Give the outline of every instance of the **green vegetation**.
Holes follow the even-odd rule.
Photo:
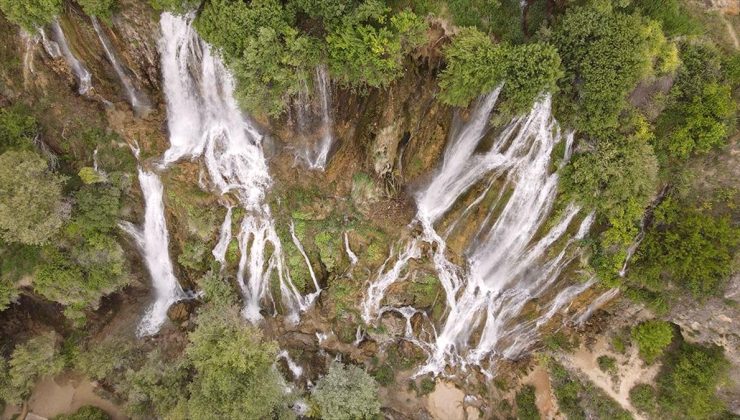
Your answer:
[[[724,145],[734,122],[736,107],[729,84],[725,83],[726,77],[722,64],[722,57],[717,48],[707,42],[685,42],[681,45],[680,56],[683,64],[679,71],[675,85],[671,88],[668,106],[657,122],[657,138],[656,145],[661,157],[670,162],[685,160],[690,156],[696,154],[705,154],[714,148]]]
[[[132,343],[119,338],[111,338],[98,343],[91,344],[84,351],[80,351],[75,358],[75,367],[85,374],[90,378],[94,380],[105,380],[112,377],[114,373],[124,372],[134,360],[134,348]]]
[[[555,395],[557,399],[560,410],[571,420],[575,419],[584,420],[588,418],[621,419],[625,420],[632,419],[632,416],[600,389],[589,381],[584,381],[568,372],[561,364],[550,361],[550,372]]]
[[[670,285],[676,286],[698,298],[720,294],[731,271],[733,255],[740,242],[740,229],[734,227],[727,216],[714,216],[705,209],[695,207],[670,196],[655,211],[653,222],[634,258],[634,268],[628,279],[639,286],[654,292],[668,291]]]
[[[656,397],[656,391],[654,387],[648,384],[636,384],[629,392],[629,398],[632,405],[641,412],[652,415],[655,411],[657,402]]]
[[[283,401],[283,387],[280,376],[273,367],[277,349],[273,342],[263,341],[261,331],[248,325],[235,308],[200,311],[197,328],[189,335],[190,343],[186,350],[187,359],[192,365],[195,372],[192,381],[188,387],[190,395],[187,404],[187,410],[191,418],[265,418],[281,409]]]
[[[724,404],[715,395],[717,387],[724,379],[729,365],[720,347],[691,344],[685,342],[680,345],[678,349],[668,355],[665,366],[658,377],[658,401],[661,412],[668,416],[702,419],[714,418],[725,412]]]
[[[33,151],[15,151],[11,150],[0,155],[0,234],[5,241],[31,245],[43,245],[59,230],[63,222],[64,212],[62,205],[62,190],[63,178],[49,171],[47,162]]]
[[[21,106],[13,106],[0,109],[0,154],[8,150],[31,150],[34,143],[34,139],[39,135],[39,128],[36,119],[31,116],[28,109]]]
[[[669,346],[673,339],[673,327],[667,322],[659,320],[650,320],[639,324],[633,328],[631,334],[638,347],[641,357],[648,363],[652,363],[663,354],[664,350]]]
[[[129,369],[126,373],[124,378],[118,387],[119,393],[125,397],[126,403],[125,408],[128,414],[137,418],[145,418],[154,415],[163,418],[174,409],[186,393],[188,374],[187,365],[182,358],[165,358],[159,350],[154,350],[148,354],[143,364],[136,369]]]
[[[542,94],[555,91],[557,81],[562,75],[558,53],[550,44],[538,43],[520,46],[513,46],[505,44],[495,45],[487,35],[473,28],[466,28],[453,38],[452,42],[444,51],[447,64],[439,79],[440,91],[439,99],[448,105],[467,106],[471,100],[480,95],[491,91],[500,84],[504,82],[503,97],[503,104],[500,108],[505,115],[511,115],[525,111]]]
[[[539,420],[541,417],[536,404],[535,388],[531,385],[525,385],[515,396],[517,411],[517,418],[521,420]]]
[[[602,355],[597,358],[597,363],[601,371],[612,375],[616,374],[618,369],[615,358],[607,355]]]
[[[312,393],[312,400],[318,405],[322,420],[338,420],[350,418],[357,419],[372,419],[380,414],[380,404],[378,400],[378,388],[373,378],[360,368],[355,366],[346,366],[336,361],[331,365],[327,374],[318,381]]]
[[[402,74],[404,57],[414,48],[424,41],[425,23],[412,12],[404,11],[394,14],[378,0],[369,0],[362,4],[352,13],[346,16],[326,37],[329,69],[334,79],[345,85],[359,87],[367,85],[373,87],[386,87]]]
[[[84,12],[90,16],[95,16],[104,20],[109,21],[117,5],[117,0],[76,0],[78,4],[82,7]]]
[[[43,376],[57,374],[62,370],[64,361],[58,356],[59,345],[57,335],[53,332],[34,337],[22,344],[17,345],[13,351],[8,362],[0,357],[0,400],[13,404],[20,404],[28,398],[33,387],[37,380]]]
[[[52,21],[62,10],[62,0],[25,0],[21,1],[13,0],[0,0],[0,10],[10,21],[21,26],[30,33],[35,33],[39,27],[41,27]]]
[[[518,43],[524,41],[524,36],[521,18],[520,2],[516,0],[448,0],[447,6],[456,25],[464,27],[474,26],[484,32],[492,34],[500,40]]]
[[[103,410],[97,407],[89,405],[80,407],[75,413],[66,415],[59,415],[52,418],[52,420],[110,420],[111,416],[109,415]]]
[[[641,79],[651,73],[654,67],[657,71],[670,71],[674,62],[668,60],[675,48],[665,40],[658,24],[638,16],[615,11],[608,2],[596,1],[588,5],[568,8],[555,27],[549,40],[557,49],[565,69],[565,76],[560,82],[561,93],[558,103],[560,122],[569,121],[580,131],[591,135],[602,134],[618,127],[619,115],[626,105],[626,97]]]

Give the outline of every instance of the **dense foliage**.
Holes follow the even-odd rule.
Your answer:
[[[704,154],[717,147],[724,145],[730,132],[734,119],[736,107],[729,84],[725,83],[725,76],[720,53],[713,45],[702,42],[686,42],[681,45],[680,56],[683,64],[679,71],[675,85],[671,88],[668,108],[661,114],[657,124],[657,147],[663,159],[684,160],[694,154]]]
[[[523,420],[539,420],[541,417],[536,404],[535,388],[531,385],[526,385],[518,392],[515,397],[517,409],[517,418]]]
[[[727,216],[716,216],[705,210],[671,197],[665,200],[655,211],[653,223],[646,233],[644,240],[635,256],[634,270],[630,275],[630,280],[650,290],[661,291],[673,285],[691,293],[696,297],[704,297],[721,293],[726,280],[731,273],[733,256],[740,242],[740,229],[733,225]]]
[[[348,418],[359,419],[371,419],[380,414],[380,405],[378,401],[378,386],[374,379],[359,367],[336,362],[331,365],[327,374],[318,381],[312,393],[312,399],[319,406],[321,417],[326,420],[339,420]]]
[[[471,100],[480,95],[489,92],[503,82],[503,103],[500,107],[502,114],[509,115],[525,112],[541,94],[551,93],[555,91],[557,81],[562,75],[558,53],[551,45],[542,43],[514,46],[505,44],[495,45],[489,37],[476,29],[466,28],[453,38],[452,43],[445,49],[446,67],[440,76],[439,82],[441,90],[439,97],[444,103],[459,106],[466,106]]]
[[[42,376],[56,374],[62,370],[64,363],[58,354],[59,347],[58,336],[53,333],[47,333],[30,339],[24,343],[17,345],[10,356],[10,360],[6,362],[4,358],[0,358],[0,400],[15,404],[20,404],[28,397],[36,381]]]
[[[78,4],[82,7],[84,12],[90,16],[94,16],[108,21],[117,6],[117,0],[76,0]]]
[[[65,217],[62,199],[62,187],[64,179],[50,171],[47,162],[36,153],[29,151],[11,151],[0,154],[0,234],[5,241],[31,245],[44,245],[61,227]]]
[[[631,335],[638,347],[640,355],[647,363],[651,363],[660,357],[673,340],[673,327],[667,322],[659,320],[649,320],[639,324],[632,329]]]
[[[198,318],[198,327],[188,336],[191,342],[186,351],[187,357],[195,370],[195,374],[189,386],[190,396],[187,405],[189,415],[193,418],[266,418],[279,411],[283,402],[283,386],[279,375],[273,365],[276,355],[276,347],[274,343],[262,340],[262,332],[246,323],[234,308],[203,311]]]
[[[570,120],[577,129],[587,134],[599,134],[617,127],[619,114],[625,108],[627,95],[641,79],[652,71],[653,65],[660,71],[669,71],[676,63],[669,59],[676,48],[666,42],[658,25],[639,16],[616,11],[606,2],[594,2],[586,6],[576,6],[568,9],[557,24],[549,40],[558,50],[565,69],[565,77],[561,80],[560,115],[562,120]]]
[[[658,402],[664,415],[697,419],[714,418],[724,412],[724,406],[715,394],[717,386],[724,380],[728,366],[727,362],[720,347],[683,343],[678,349],[669,355],[666,366],[658,376]]]
[[[21,26],[30,33],[35,33],[37,29],[52,21],[62,10],[62,0],[25,0],[21,1],[15,0],[0,0],[0,11],[11,21]]]

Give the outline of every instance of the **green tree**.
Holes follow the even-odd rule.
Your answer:
[[[0,365],[0,399],[12,404],[19,404],[28,398],[34,385],[39,378],[46,375],[55,375],[63,369],[64,362],[58,355],[58,341],[56,333],[50,332],[33,338],[16,346],[11,355],[9,363],[1,360]]]
[[[629,398],[632,405],[638,410],[644,413],[650,414],[652,415],[655,411],[657,403],[656,390],[652,385],[646,384],[636,384],[629,392]]]
[[[279,411],[284,402],[283,389],[280,376],[273,366],[277,348],[274,342],[263,341],[261,331],[250,326],[240,317],[236,308],[208,308],[199,314],[197,328],[189,335],[190,343],[186,350],[187,358],[196,371],[189,386],[190,396],[186,405],[190,418],[266,418]]]
[[[52,418],[52,420],[110,420],[111,416],[106,413],[105,411],[100,408],[91,405],[87,405],[79,408],[75,413],[71,414],[59,415]]]
[[[181,402],[187,398],[188,368],[189,366],[185,360],[179,359],[166,359],[158,348],[147,355],[143,365],[135,369],[128,369],[123,380],[118,387],[119,392],[125,397],[126,403],[125,408],[127,413],[137,418],[150,418],[154,416],[165,419]]]
[[[561,81],[562,96],[558,106],[561,120],[570,120],[580,131],[590,134],[595,134],[618,127],[618,116],[625,106],[627,94],[634,88],[641,78],[649,74],[656,57],[669,47],[656,25],[637,15],[630,15],[613,10],[608,2],[600,1],[584,6],[571,7],[559,21],[549,39],[557,48],[565,68],[565,76]]]
[[[31,116],[27,110],[20,106],[14,106],[6,108],[0,109],[0,154],[8,150],[31,150],[35,137],[39,134],[39,130],[37,122],[35,118]]]
[[[596,209],[599,215],[609,223],[610,228],[605,237],[605,246],[629,244],[637,233],[636,221],[640,218],[655,190],[657,179],[657,161],[649,142],[653,138],[648,126],[643,119],[637,117],[626,123],[624,129],[627,134],[612,132],[596,139],[593,151],[574,156],[571,163],[563,168],[562,181],[561,185],[564,191],[578,201]]]
[[[659,320],[649,320],[639,324],[632,328],[631,335],[633,339],[637,344],[641,357],[648,363],[652,363],[663,354],[665,350],[671,343],[673,339],[673,328],[668,322]]]
[[[30,33],[35,33],[37,29],[51,22],[62,10],[62,0],[25,0],[21,1],[15,0],[0,0],[0,11],[12,22],[21,26]]]
[[[110,20],[111,17],[117,6],[117,0],[76,0],[78,4],[82,7],[85,13],[90,16],[95,16],[104,20]]]
[[[241,104],[250,111],[265,112],[274,115],[280,114],[284,109],[287,97],[300,91],[310,82],[315,66],[318,62],[318,51],[320,43],[317,39],[303,35],[293,28],[295,18],[293,13],[276,0],[256,0],[248,3],[238,0],[214,0],[206,4],[196,21],[196,26],[200,35],[220,51],[233,71],[237,82],[236,95]]]
[[[439,80],[441,101],[449,105],[466,106],[473,98],[490,91],[499,84],[504,83],[500,108],[506,117],[526,111],[540,94],[556,92],[557,81],[562,75],[559,54],[550,44],[541,43],[513,46],[506,44],[494,45],[488,36],[475,29],[465,27],[453,40],[445,50],[446,67],[441,74]]]
[[[456,25],[464,27],[474,26],[484,32],[492,34],[501,40],[518,43],[524,41],[520,0],[449,0],[445,3]]]
[[[5,241],[33,245],[43,245],[61,228],[64,216],[62,201],[62,190],[63,178],[49,171],[46,161],[35,153],[28,151],[10,151],[0,154],[0,233]]]
[[[353,366],[347,366],[335,361],[330,367],[328,373],[318,381],[312,393],[312,399],[319,406],[321,417],[326,420],[340,420],[349,418],[356,419],[371,419],[380,414],[380,404],[378,400],[378,385],[372,377],[359,367]]]
[[[534,385],[526,385],[516,394],[517,418],[521,420],[539,420],[541,417],[538,409],[536,405],[536,398]]]
[[[703,419],[714,418],[725,411],[724,405],[715,394],[716,388],[724,380],[729,363],[724,356],[722,348],[717,346],[706,346],[684,342],[675,353],[669,355],[664,368],[658,376],[658,399],[661,410],[668,417]]]
[[[125,340],[118,338],[110,338],[97,343],[92,343],[83,351],[78,354],[75,359],[75,367],[90,378],[96,380],[104,380],[108,379],[116,372],[124,372],[134,359],[134,349],[131,343]]]
[[[683,65],[679,70],[677,80],[670,92],[668,105],[657,121],[657,130],[656,148],[665,162],[670,159],[683,160],[694,154],[703,154],[726,143],[735,117],[736,107],[729,84],[725,82],[725,73],[722,67],[721,53],[711,44],[704,42],[685,42],[681,45],[680,54]]]
[[[669,197],[655,210],[653,221],[635,255],[633,268],[630,273],[629,279],[654,291],[661,291],[665,289],[668,282],[690,292],[696,297],[704,297],[721,293],[724,285],[732,270],[732,262],[734,253],[740,243],[740,229],[733,226],[729,218],[725,216],[715,216],[703,210]]]
[[[394,14],[378,0],[368,0],[347,16],[335,27],[331,28],[326,38],[328,49],[328,61],[330,72],[335,79],[344,85],[356,87],[368,86],[375,87],[385,87],[402,74],[405,55],[424,42],[424,33],[426,26],[423,20],[410,11],[402,11]]]

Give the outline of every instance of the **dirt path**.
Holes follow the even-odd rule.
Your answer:
[[[535,403],[543,419],[554,419],[558,411],[558,409],[554,400],[551,385],[549,374],[546,368],[540,364],[536,364],[538,365],[522,380],[522,384],[529,384],[535,387]]]
[[[729,34],[733,41],[734,46],[736,50],[740,48],[740,42],[738,38],[737,34],[732,23],[723,15],[722,14],[722,19],[725,23]]]
[[[644,419],[631,404],[629,400],[629,390],[639,383],[652,383],[660,368],[660,364],[645,365],[637,353],[637,349],[633,347],[629,349],[626,355],[617,354],[611,351],[607,342],[608,338],[601,335],[590,350],[582,346],[572,354],[566,356],[565,360],[570,366],[582,372],[587,378],[628,411],[637,419]],[[617,359],[618,372],[615,379],[611,374],[601,371],[598,365],[597,358],[603,355],[608,355]]]
[[[84,405],[91,405],[101,408],[110,415],[113,420],[124,420],[128,418],[124,413],[121,408],[110,401],[104,399],[94,393],[95,387],[89,380],[64,374],[56,378],[44,378],[35,387],[28,403],[28,412],[43,418],[49,418],[61,414],[72,414]],[[3,414],[2,419],[8,419],[22,411],[20,407],[8,406]]]

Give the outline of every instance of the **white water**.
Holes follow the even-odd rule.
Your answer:
[[[135,87],[133,82],[120,62],[117,57],[114,49],[104,30],[95,16],[92,16],[91,18],[94,29],[102,45],[107,57],[120,81],[126,93],[129,102],[137,115],[145,115],[150,109],[149,101],[141,91]]]
[[[544,237],[538,234],[551,213],[557,190],[558,174],[550,172],[550,159],[554,146],[560,141],[566,141],[564,160],[571,154],[572,135],[562,137],[551,115],[550,97],[535,104],[530,113],[513,121],[499,133],[485,152],[475,152],[488,130],[488,121],[498,96],[498,89],[476,102],[467,121],[452,132],[440,166],[424,189],[416,195],[417,213],[415,224],[421,225],[422,233],[408,242],[389,269],[381,268],[381,273],[370,285],[362,308],[365,321],[370,322],[376,318],[381,300],[390,285],[402,279],[409,261],[421,257],[421,242],[433,243],[431,256],[447,298],[447,315],[436,338],[421,347],[428,350],[429,358],[418,374],[439,373],[448,365],[480,365],[487,360],[493,362],[501,357],[515,358],[529,348],[537,335],[538,321],[517,321],[527,303],[537,298],[546,300],[562,271],[574,258],[566,251],[587,233],[593,220],[592,213],[582,219],[576,234],[569,238],[565,234],[581,210],[571,204],[555,217],[555,223],[544,232]],[[471,187],[482,184],[487,186],[452,222],[445,235],[453,234],[456,226],[472,223],[466,219],[473,208],[479,207],[491,189],[495,179],[502,185],[465,252],[465,267],[457,267],[446,258],[446,240],[437,233],[434,226]],[[549,318],[577,295],[578,288],[556,296],[545,317]],[[560,243],[559,252],[553,253],[553,245]],[[502,203],[506,189],[510,193],[506,201]]]
[[[219,239],[216,245],[212,251],[213,255],[218,262],[223,265],[225,262],[225,256],[232,238],[232,207],[229,206],[224,220],[221,227],[220,232]]]
[[[155,301],[148,309],[138,327],[137,333],[140,337],[156,334],[167,318],[167,311],[170,305],[185,297],[184,293],[174,274],[172,263],[169,256],[168,233],[164,214],[163,187],[157,175],[139,168],[139,181],[145,201],[145,215],[143,227],[139,229],[127,222],[121,223],[121,227],[134,238],[144,258],[145,264],[150,274],[155,292]]]
[[[290,371],[293,376],[294,381],[298,379],[302,376],[303,372],[303,368],[294,361],[286,350],[281,350],[276,357],[279,359],[284,359]]]
[[[235,81],[208,45],[199,38],[192,27],[193,14],[182,17],[164,13],[160,20],[162,35],[159,45],[164,79],[164,89],[167,105],[170,147],[164,155],[162,165],[168,165],[182,158],[201,158],[207,171],[210,183],[219,193],[234,195],[245,211],[237,237],[239,244],[240,257],[237,274],[237,280],[245,300],[244,316],[254,322],[262,318],[261,307],[269,305],[274,313],[278,306],[270,290],[270,281],[275,274],[279,286],[283,311],[291,321],[297,321],[299,314],[310,306],[318,293],[302,296],[294,286],[284,261],[282,248],[269,207],[263,198],[272,183],[262,148],[262,135],[241,112],[233,95]],[[213,252],[221,256],[221,248],[217,247]],[[226,236],[222,228],[222,237]]]
[[[617,296],[620,291],[618,288],[613,288],[606,291],[599,296],[590,303],[588,307],[579,314],[576,315],[573,320],[574,324],[581,325],[587,321],[591,317],[595,311],[603,306]]]
[[[344,232],[344,240],[345,250],[352,266],[356,265],[359,260],[357,256],[352,250],[349,243],[348,234],[347,232]]]
[[[57,19],[51,23],[52,35],[57,47],[57,52],[51,45],[47,49],[52,57],[57,57],[56,53],[61,54],[77,78],[79,86],[78,89],[79,93],[83,95],[87,93],[92,88],[91,75],[84,65],[72,52],[67,42],[66,37]],[[48,45],[45,41],[44,46]]]
[[[308,89],[300,95],[296,104],[297,120],[297,129],[302,135],[313,134],[304,140],[308,143],[302,146],[304,148],[299,154],[305,161],[309,169],[318,170],[324,170],[327,164],[333,143],[333,121],[331,115],[331,85],[326,67],[320,64],[315,70],[313,85],[313,95]],[[311,123],[318,119],[320,123],[318,127]]]

